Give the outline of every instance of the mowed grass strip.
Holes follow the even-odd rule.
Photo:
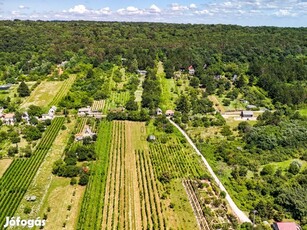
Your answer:
[[[63,81],[42,81],[36,88],[32,91],[30,96],[25,100],[21,106],[21,108],[26,108],[30,106],[30,105],[34,105],[44,107],[52,102],[53,99],[61,89],[61,88],[64,83]]]
[[[0,162],[0,179],[4,173],[7,169],[7,167],[8,169],[11,163],[12,163],[12,159],[1,159]]]

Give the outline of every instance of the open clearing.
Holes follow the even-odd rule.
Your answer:
[[[30,106],[30,105],[34,105],[43,107],[50,104],[61,88],[64,83],[64,81],[44,81],[36,88],[34,90],[31,94],[24,102],[21,106],[21,108],[26,108]]]
[[[0,162],[0,178],[1,178],[3,174],[4,174],[6,170],[10,165],[12,161],[11,159],[1,159]]]
[[[76,185],[74,186],[70,185],[70,179],[64,178],[54,177],[46,197],[46,201],[42,208],[40,215],[47,214],[47,220],[45,228],[49,230],[70,229],[76,229],[76,224],[81,202],[85,187]],[[48,213],[48,208],[51,210]]]
[[[302,108],[304,109],[300,109],[299,111],[301,115],[306,116],[307,116],[307,108]]]
[[[211,95],[207,97],[209,98],[208,99],[213,102],[213,107],[214,107],[216,111],[218,111],[223,114],[224,112],[225,114],[225,109],[224,107],[219,101],[215,95]]]

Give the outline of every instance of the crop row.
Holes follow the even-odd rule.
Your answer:
[[[107,122],[102,122],[99,128],[98,136],[96,144],[96,150],[97,158],[96,162],[92,164],[91,169],[91,173],[90,177],[82,202],[81,210],[79,216],[78,222],[77,229],[101,229],[102,217],[102,211],[104,203],[104,199],[103,199],[105,188],[105,184],[107,175],[109,152],[111,140],[111,133],[112,127],[111,123]]]
[[[185,189],[189,199],[191,205],[194,212],[199,226],[201,230],[210,230],[210,228],[204,215],[201,204],[200,199],[193,185],[193,182],[190,180],[183,180],[183,185]]]
[[[122,197],[127,193],[127,189],[124,183],[125,172],[123,163],[124,161],[123,154],[125,153],[124,132],[124,122],[114,122],[113,135],[112,144],[110,154],[110,159],[109,166],[108,175],[105,194],[105,204],[103,212],[103,220],[102,224],[103,228],[110,229],[114,226],[114,228],[121,225],[120,223],[126,224],[126,221],[121,221],[120,217],[125,219],[125,211],[126,205],[125,200],[122,200]],[[121,202],[121,210],[119,210],[119,202]],[[118,191],[121,190],[121,193]]]
[[[104,111],[104,113],[108,112],[111,108],[112,109],[116,108],[120,106],[125,106],[126,102],[128,101],[130,97],[130,93],[128,91],[122,92],[114,92],[112,91],[110,98],[106,99],[103,111]]]
[[[27,159],[15,159],[0,180],[0,226],[4,225],[6,216],[13,216],[13,215],[27,190],[34,177],[45,157],[52,144],[56,137],[64,122],[64,118],[55,118],[52,123],[47,129],[43,137],[39,143],[36,149],[31,157]]]
[[[191,154],[191,151],[187,151],[180,143],[164,144],[158,143],[160,142],[156,142],[150,145],[150,155],[152,159],[152,163],[155,168],[157,175],[166,172],[171,172],[172,176],[177,178],[192,177],[199,177],[204,171],[199,162],[196,155]]]
[[[98,101],[94,101],[91,109],[93,110],[91,111],[102,111],[104,107],[105,103],[105,100],[100,100]]]
[[[73,84],[76,79],[76,75],[71,75],[70,77],[63,82],[63,84],[58,92],[55,96],[50,104],[49,104],[50,106],[57,105],[65,95],[66,95],[70,88]]]
[[[143,223],[142,229],[166,229],[166,222],[163,216],[162,209],[162,205],[160,201],[158,190],[155,177],[153,171],[149,156],[147,151],[142,150],[136,150],[137,162],[137,166],[138,170],[137,170],[139,186],[140,190],[140,194],[142,209],[142,225]]]

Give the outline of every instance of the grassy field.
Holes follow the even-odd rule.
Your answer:
[[[38,214],[41,218],[45,210],[43,210],[45,206],[50,205],[48,202],[48,194],[51,192],[48,190],[52,189],[54,181],[54,177],[52,174],[52,168],[53,162],[61,158],[63,152],[69,137],[70,133],[74,126],[75,120],[71,118],[71,123],[65,123],[67,129],[60,131],[47,155],[45,159],[29,187],[24,197],[35,195],[37,198],[35,202],[30,203],[24,199],[23,199],[18,208],[16,212],[16,215],[26,218],[32,217],[36,218]],[[25,206],[28,206],[32,208],[32,211],[28,216],[23,213]],[[52,218],[52,215],[49,216]]]
[[[220,112],[221,113],[225,113],[226,110],[222,104],[215,95],[212,95],[208,96],[208,99],[213,102],[213,106],[215,110]]]
[[[36,87],[29,97],[22,103],[21,108],[26,108],[30,106],[30,105],[34,105],[44,107],[48,105],[52,102],[53,99],[61,89],[64,83],[64,81],[44,81],[37,87]]]
[[[12,161],[11,159],[1,159],[0,162],[0,179],[6,170],[10,165]]]
[[[141,75],[143,76],[139,77],[140,82],[137,89],[134,94],[135,96],[135,102],[137,102],[140,106],[140,104],[142,100],[143,89],[142,85],[145,79],[145,76]]]
[[[11,99],[11,101],[15,101],[19,99],[23,100],[23,98],[19,98],[18,96],[17,87],[18,89],[18,84],[14,84],[14,86],[13,84],[9,90],[1,90],[0,93],[0,99],[7,99],[5,98],[10,97]],[[25,82],[27,86],[28,86],[30,90],[31,88],[36,82],[34,81],[30,81],[32,82]]]
[[[175,86],[174,79],[166,79],[162,62],[159,62],[158,64],[157,75],[159,77],[162,90],[160,106],[163,111],[170,109],[174,110],[175,108],[175,100],[174,96],[175,94],[171,91],[175,89]]]
[[[77,220],[80,209],[82,199],[85,189],[85,187],[77,185],[71,186],[69,178],[64,178],[54,177],[46,195],[45,200],[43,204],[39,213],[39,216],[44,216],[42,215],[47,214],[47,220],[45,229],[55,230],[62,229],[76,229]]]

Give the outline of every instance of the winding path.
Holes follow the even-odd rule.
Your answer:
[[[170,123],[178,129],[184,136],[185,137],[196,152],[199,155],[206,166],[209,172],[214,179],[215,181],[218,185],[220,189],[226,193],[226,197],[225,197],[230,206],[232,210],[241,222],[250,222],[251,224],[251,221],[245,213],[239,209],[232,199],[227,191],[218,178],[215,174],[211,167],[205,158],[197,148],[196,146],[190,138],[186,133],[185,131],[180,128],[177,124],[170,119],[169,118]]]

